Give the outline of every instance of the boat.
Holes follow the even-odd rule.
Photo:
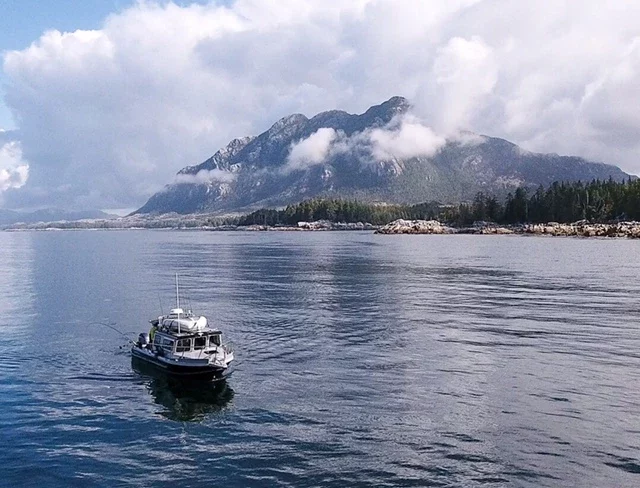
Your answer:
[[[173,376],[187,379],[213,381],[222,380],[230,373],[230,365],[234,358],[233,347],[223,342],[222,333],[219,329],[211,327],[206,317],[196,315],[190,310],[184,310],[180,305],[178,279],[176,274],[176,308],[172,309],[168,315],[162,315],[155,319],[150,320],[151,328],[150,333],[141,333],[131,349],[132,360],[147,363]]]

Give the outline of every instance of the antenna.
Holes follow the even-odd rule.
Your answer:
[[[176,301],[178,313],[177,312],[178,318],[178,334],[182,333],[181,332],[180,327],[180,314],[179,309],[180,311],[179,294],[178,276],[177,272],[175,276],[176,278]]]
[[[176,280],[176,301],[177,305],[176,308],[180,309],[179,296],[179,290],[178,279],[178,275],[177,272],[175,276]]]

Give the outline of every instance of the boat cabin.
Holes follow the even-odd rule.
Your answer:
[[[214,330],[206,333],[199,332],[195,334],[191,333],[179,334],[168,334],[159,331],[155,333],[153,341],[156,350],[163,350],[165,354],[181,354],[193,352],[199,353],[214,349],[215,350],[222,345],[222,332]]]

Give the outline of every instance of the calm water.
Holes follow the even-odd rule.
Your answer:
[[[5,486],[323,486],[640,486],[640,242],[503,236],[377,236],[366,233],[224,233],[143,231],[0,233],[0,331],[0,485]],[[147,329],[147,320],[173,304],[173,275],[181,274],[184,293],[193,307],[219,325],[236,345],[237,367],[226,385],[189,387],[133,370],[123,336],[95,322],[113,323],[132,337]]]

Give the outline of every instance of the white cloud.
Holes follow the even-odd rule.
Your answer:
[[[174,183],[179,184],[207,184],[216,182],[217,183],[230,183],[235,180],[237,176],[235,173],[218,169],[208,170],[204,170],[204,169],[195,174],[188,174],[180,173],[175,176]]]
[[[332,157],[343,154],[347,154],[365,164],[391,160],[433,156],[446,142],[445,138],[436,134],[432,129],[423,125],[419,119],[410,114],[404,114],[395,118],[383,127],[370,129],[347,136],[344,132],[335,130],[331,128],[321,128],[307,138],[302,140],[291,146],[289,155],[282,171],[287,172],[306,169],[310,167],[326,163]]]
[[[579,109],[584,119],[589,119],[597,137],[604,138],[604,142],[633,148],[637,146],[640,140],[640,103],[636,100],[630,100],[620,94],[639,93],[638,85],[638,75],[640,71],[640,37],[634,39],[620,56],[612,61],[600,77],[586,87],[584,95],[580,102]],[[612,126],[616,128],[615,133],[610,134]],[[613,134],[614,140],[607,141]]]
[[[298,142],[291,147],[284,170],[288,172],[307,168],[314,165],[320,164],[327,158],[333,142],[336,138],[337,134],[335,130],[331,128],[321,128],[307,138]]]
[[[432,117],[434,125],[440,130],[447,133],[468,127],[472,122],[472,118],[483,108],[483,104],[488,102],[498,79],[498,67],[491,48],[479,36],[474,36],[470,39],[455,37],[449,40],[443,47],[439,48],[433,65],[431,77],[425,87],[429,91],[425,100],[425,94],[419,94],[419,100],[432,106]]]
[[[433,133],[409,124],[397,134],[380,134],[379,150],[406,148],[426,149],[439,138],[464,129],[503,137],[524,145],[525,149],[580,155],[621,165],[627,171],[639,172],[640,84],[633,82],[640,78],[640,2],[584,0],[580,2],[489,0],[238,0],[226,6],[142,1],[108,18],[98,31],[48,32],[26,49],[4,54],[5,99],[19,127],[23,158],[29,162],[29,181],[18,191],[6,192],[14,205],[43,203],[72,206],[126,207],[140,205],[153,192],[163,187],[181,167],[200,163],[234,137],[257,134],[285,115],[299,111],[309,115],[335,107],[357,113],[396,94],[412,99],[418,116]],[[345,142],[338,137],[331,141],[332,149]]]
[[[372,130],[369,135],[372,147],[372,154],[376,160],[403,159],[418,157],[431,157],[447,142],[445,138],[436,134],[431,128],[425,126],[412,116],[406,116],[397,122],[393,121],[390,127]]]
[[[21,147],[19,142],[10,139],[9,133],[0,129],[0,194],[10,189],[14,189],[21,188],[27,181],[29,174],[29,165],[23,161]]]

